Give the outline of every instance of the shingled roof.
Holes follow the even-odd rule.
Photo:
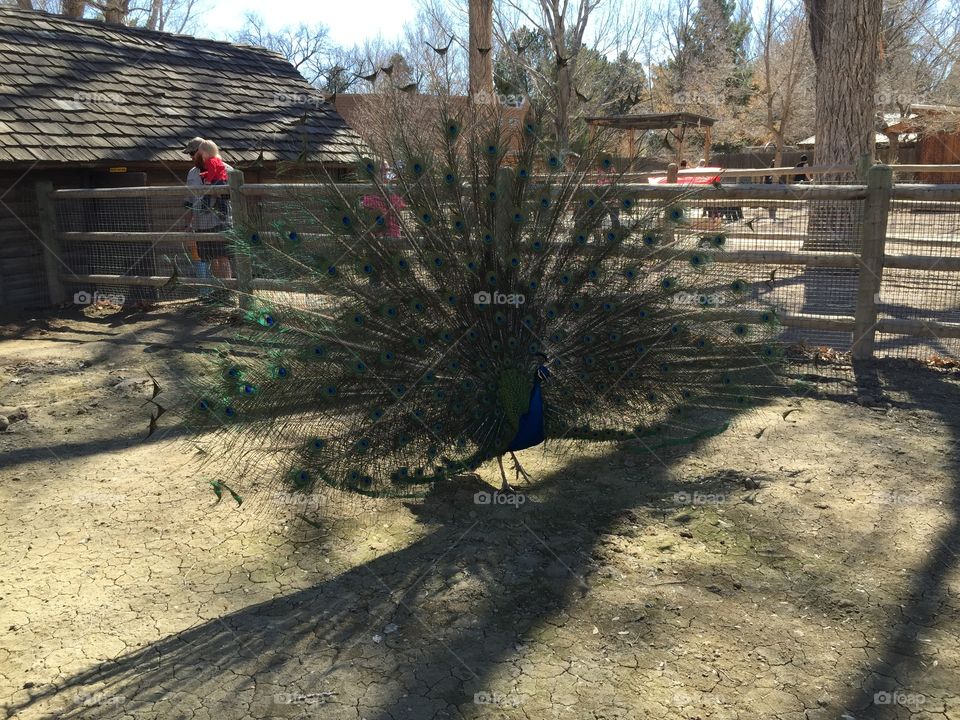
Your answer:
[[[0,162],[74,163],[184,161],[184,142],[197,135],[216,140],[229,162],[292,160],[329,163],[351,163],[358,137],[285,58],[265,49],[87,21],[0,6],[0,150]]]

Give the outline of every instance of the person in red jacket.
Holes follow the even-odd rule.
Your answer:
[[[205,140],[199,144],[198,150],[203,159],[203,170],[199,173],[205,185],[223,185],[227,184],[227,170],[225,164],[220,156],[220,152],[218,146],[213,141]]]

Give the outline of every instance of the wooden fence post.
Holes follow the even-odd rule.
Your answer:
[[[244,179],[243,171],[233,170],[229,174],[228,181],[234,226],[244,232],[250,232],[250,216],[242,190]],[[235,252],[235,258],[237,269],[237,290],[239,294],[240,309],[248,309],[252,304],[252,265],[249,256],[242,252]]]
[[[66,266],[62,258],[62,251],[57,235],[56,211],[53,200],[50,196],[54,189],[52,181],[46,180],[41,180],[36,183],[36,192],[39,215],[39,235],[43,248],[45,271],[51,305],[60,305],[67,301],[66,290],[61,278],[61,268]]]
[[[853,359],[864,360],[873,359],[879,298],[884,264],[886,235],[892,187],[893,170],[887,165],[875,165],[867,171],[867,195],[863,208],[862,243],[856,305],[852,353]]]
[[[669,163],[667,168],[666,181],[667,183],[674,184],[677,182],[678,174],[678,165],[675,163]]]

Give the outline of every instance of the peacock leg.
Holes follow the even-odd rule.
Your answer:
[[[523,468],[519,461],[513,452],[511,450],[510,454],[512,459],[513,464],[513,468],[516,474],[515,481],[520,479],[521,474],[525,480],[529,482],[531,479],[527,472]]]
[[[502,485],[499,492],[506,493],[511,493],[515,492],[513,488],[509,485],[504,469],[502,460],[502,456],[498,456],[497,459],[501,474],[502,480]]]

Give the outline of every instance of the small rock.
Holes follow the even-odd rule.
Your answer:
[[[680,531],[679,535],[682,537],[691,539],[693,538],[693,534],[690,530],[686,529],[684,529]]]
[[[10,424],[8,419],[4,416],[0,415],[0,432],[6,431]]]
[[[394,623],[389,623],[384,627],[383,632],[385,634],[391,634],[395,632],[399,629],[398,625]]]
[[[818,509],[828,509],[829,505],[825,503],[816,503],[815,502],[814,507]]]
[[[87,413],[88,412],[87,408],[81,407],[77,409],[76,414],[78,415],[82,415]]]
[[[383,638],[380,634],[374,634],[372,638],[373,642],[378,644],[382,642]]]

